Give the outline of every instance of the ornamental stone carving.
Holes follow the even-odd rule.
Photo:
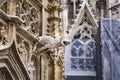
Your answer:
[[[8,40],[7,34],[8,36],[7,31],[7,26],[4,26],[1,22],[0,24],[0,45],[4,45],[7,44]]]
[[[90,25],[89,26],[88,22],[83,22],[82,26],[81,24],[80,26],[77,30],[75,34],[74,38],[78,38],[83,39],[83,38],[90,39],[94,38],[94,34],[95,35],[93,31],[94,28]]]
[[[48,49],[52,51],[56,48],[62,46],[68,45],[70,41],[69,40],[69,39],[65,37],[61,37],[60,39],[56,39],[52,37],[48,36],[42,36],[38,37],[38,43],[37,41],[33,49],[35,52],[36,53],[38,54],[39,53],[43,50],[44,50]],[[36,50],[37,46],[39,46],[39,45],[43,46],[41,47]]]
[[[16,16],[20,17],[24,22],[22,25],[23,28],[27,31],[34,36],[38,36],[39,34],[40,25],[38,24],[40,24],[40,20],[41,12],[29,3],[25,0],[21,1],[23,0],[18,0],[20,1],[16,1]]]
[[[50,2],[47,6],[47,11],[49,11],[50,12],[55,10],[62,11],[63,7],[62,9],[62,5],[61,7],[59,3],[61,1],[57,1],[53,0],[54,1],[50,0],[48,1]]]

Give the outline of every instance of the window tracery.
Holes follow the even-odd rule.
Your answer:
[[[87,22],[83,22],[82,26],[81,24],[79,30],[77,32],[74,37],[72,41],[71,50],[71,58],[72,56],[71,61],[71,69],[77,71],[95,71],[95,63],[94,59],[95,55],[95,41],[92,39],[94,38],[93,35],[92,26],[90,26]]]
[[[35,37],[39,35],[40,27],[41,27],[40,24],[40,20],[41,22],[40,18],[41,12],[29,3],[25,0],[21,1],[23,0],[19,1],[21,0],[17,1],[16,2],[16,15],[20,17],[24,22],[22,25],[23,28],[34,36],[35,36]]]
[[[78,40],[74,40],[72,43],[74,44],[72,44],[71,55],[72,56],[71,61],[71,69],[77,71],[95,71],[95,67],[94,62],[95,64],[94,59],[94,50],[95,42],[91,40],[89,40],[85,42],[83,42],[77,39]]]
[[[69,75],[86,75],[86,76],[90,75],[94,76],[96,75],[95,72],[95,65],[96,67],[95,62],[95,42],[93,34],[94,32],[93,33],[93,28],[92,26],[88,24],[89,23],[85,21],[76,29],[75,33],[76,32],[71,41],[71,45],[69,46],[68,47],[65,54],[65,71],[66,73],[64,74]]]
[[[71,57],[72,55],[71,62],[71,69],[76,70],[89,71],[87,70],[91,71],[95,71],[95,64],[94,60],[95,48],[95,41],[93,39],[92,32],[93,34],[92,30],[92,26],[90,26],[87,22],[83,22],[82,26],[81,24],[80,27],[74,37],[72,41],[71,48]]]
[[[94,34],[92,26],[88,24],[89,23],[85,21],[85,23],[84,21],[82,25],[80,25],[80,29],[78,30],[77,31],[75,35],[74,36],[75,39],[79,38],[80,39],[85,39],[83,38],[87,39],[91,39],[95,37],[93,36],[96,34]]]

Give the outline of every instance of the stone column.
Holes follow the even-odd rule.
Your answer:
[[[56,60],[54,65],[55,67],[55,80],[62,80],[62,67]]]
[[[54,80],[54,61],[50,60],[49,64],[48,65],[48,80]]]
[[[46,10],[50,13],[50,15],[48,19],[48,23],[49,23],[47,26],[48,30],[47,31],[48,34],[49,32],[48,36],[55,37],[55,38],[59,38],[63,35],[61,35],[61,31],[62,29],[63,31],[63,27],[61,30],[60,21],[61,23],[61,17],[60,19],[59,14],[62,10],[62,7],[60,5],[60,0],[48,0],[49,2],[49,3]],[[54,62],[53,61],[54,64],[53,65],[49,65],[48,68],[48,80],[62,80],[62,67],[57,64],[57,60],[56,62],[55,56],[58,55],[57,52],[57,51],[56,49],[54,53],[53,52],[54,56],[53,58]]]
[[[47,7],[47,11],[51,14],[50,15],[48,19],[49,24],[47,25],[48,29],[47,31],[49,34],[49,36],[55,37],[57,37],[55,38],[60,37],[60,25],[61,19],[59,17],[59,12],[63,10],[62,9],[59,2],[61,1],[59,0],[49,0],[49,3]]]
[[[54,66],[55,68],[54,67],[55,75],[55,80],[62,80],[63,78],[63,48],[58,48],[56,54],[55,52],[54,62]]]
[[[74,18],[76,14],[76,0],[74,0],[73,3],[73,8]]]
[[[15,0],[10,0],[10,1],[9,5],[10,3],[9,7],[10,9],[8,10],[10,10],[8,14],[11,15],[16,15],[16,7]]]
[[[48,59],[46,55],[43,55],[42,64],[41,63],[42,67],[42,80],[49,80],[48,77]]]
[[[64,29],[63,34],[65,36],[67,36],[67,33],[66,33],[68,25],[68,7],[66,3],[68,2],[66,0],[62,0],[61,2],[63,7],[64,7],[63,11],[62,12],[62,21],[63,31]]]
[[[101,18],[105,17],[104,16],[104,6],[101,6]]]
[[[103,1],[98,0],[96,6],[101,9],[100,10],[101,14],[100,12],[100,17],[103,18],[104,16],[104,11],[106,3],[107,2]]]

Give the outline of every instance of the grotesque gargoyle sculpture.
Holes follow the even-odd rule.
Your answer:
[[[67,37],[62,37],[58,39],[54,38],[50,36],[39,36],[41,37],[37,37],[37,41],[38,40],[35,44],[33,50],[36,54],[39,54],[43,52],[44,51],[49,51],[47,50],[52,51],[56,48],[63,46],[69,45],[70,43],[70,39]],[[39,46],[41,47],[38,47]]]

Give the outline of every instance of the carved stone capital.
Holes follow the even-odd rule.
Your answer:
[[[64,7],[60,6],[59,2],[55,1],[50,2],[47,6],[47,9],[45,9],[49,12],[58,11],[59,12],[63,10],[63,8]]]

